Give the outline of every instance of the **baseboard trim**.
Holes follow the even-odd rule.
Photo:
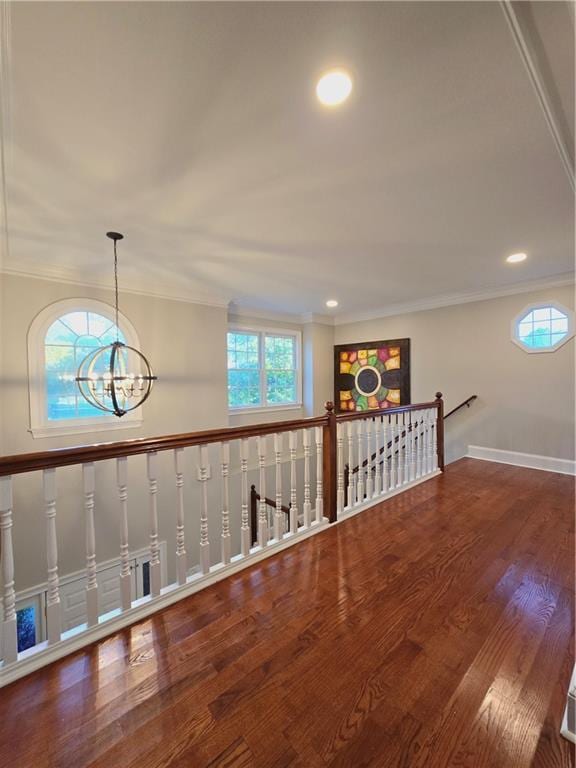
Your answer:
[[[479,446],[469,445],[467,457],[482,460],[490,461],[563,474],[576,475],[576,461],[547,456],[490,448]]]

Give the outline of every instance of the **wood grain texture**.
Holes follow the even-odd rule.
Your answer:
[[[574,547],[573,478],[550,473],[466,459],[448,466],[445,473],[190,597],[123,631],[6,687],[0,695],[0,765],[36,768],[156,768],[160,766],[205,768],[360,767],[412,768],[572,768],[574,749],[559,733],[573,656]]]

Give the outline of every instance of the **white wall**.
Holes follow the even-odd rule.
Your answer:
[[[571,286],[483,301],[342,325],[335,328],[335,344],[405,337],[411,338],[411,370],[412,402],[431,400],[437,390],[444,392],[447,411],[474,393],[480,398],[468,409],[464,409],[446,421],[448,461],[465,455],[469,444],[569,459],[574,459],[574,339],[553,353],[527,354],[510,340],[511,321],[527,304],[554,299],[570,308],[574,307],[574,292]]]

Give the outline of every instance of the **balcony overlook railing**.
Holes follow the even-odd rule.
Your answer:
[[[0,686],[150,614],[226,576],[322,530],[329,525],[441,472],[444,467],[443,401],[440,392],[431,402],[373,411],[335,415],[332,403],[326,403],[326,413],[320,417],[59,449],[0,458],[0,510],[2,601]],[[15,562],[13,530],[19,525],[19,508],[28,514],[37,497],[29,492],[37,487],[42,493],[37,523],[44,527],[45,586],[45,635],[30,649],[19,651],[17,626],[18,566]],[[67,516],[81,514],[85,537],[84,606],[83,622],[65,630],[63,625],[57,527],[60,506],[65,507]],[[129,509],[128,461],[136,456],[145,456],[145,471],[136,490],[147,495],[147,533],[149,556],[149,595],[136,596],[131,572],[130,523],[143,524],[140,507]],[[102,506],[118,519],[118,605],[103,611],[96,552],[98,510]],[[166,563],[161,563],[160,523],[172,526],[175,547],[168,555],[170,577],[165,579]],[[61,500],[57,493],[57,474],[68,485]],[[82,488],[75,504],[72,486],[81,479]],[[345,465],[362,467],[362,471],[345,473]],[[382,457],[377,462],[363,459],[375,456]]]

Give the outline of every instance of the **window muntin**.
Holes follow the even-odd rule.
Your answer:
[[[554,351],[573,336],[573,313],[566,308],[553,302],[528,306],[513,320],[512,338],[515,343],[526,351],[534,353]]]
[[[228,379],[228,400],[230,409],[234,410],[299,405],[300,396],[299,333],[236,329],[231,329],[227,335]]]
[[[48,421],[60,421],[74,419],[100,419],[110,415],[91,406],[82,396],[75,382],[76,373],[81,362],[93,349],[111,344],[117,339],[125,343],[124,335],[109,318],[91,311],[73,311],[62,315],[49,326],[44,343],[46,411]],[[105,373],[104,369],[95,372]]]

